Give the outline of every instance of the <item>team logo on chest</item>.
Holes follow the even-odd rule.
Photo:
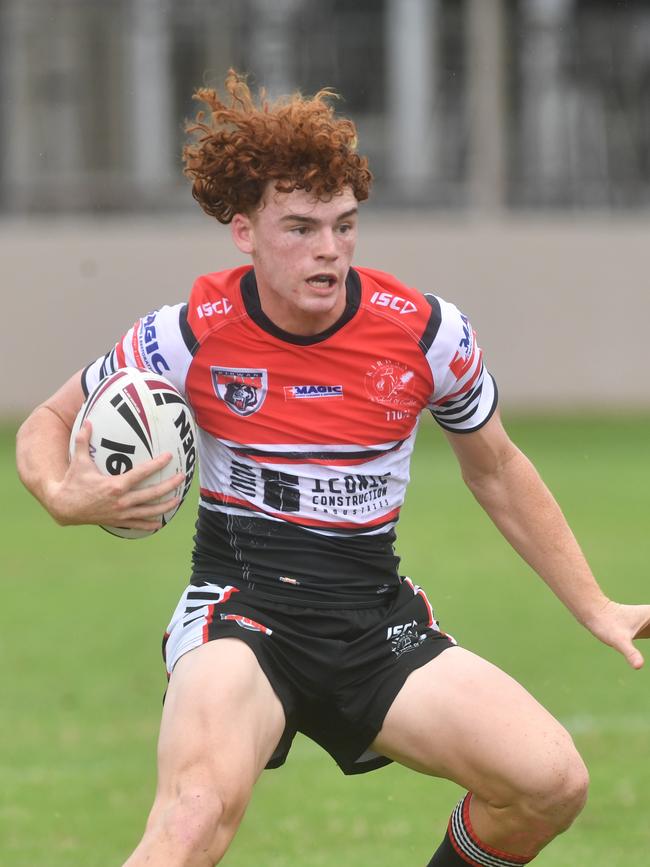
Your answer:
[[[371,401],[384,405],[408,411],[417,405],[417,400],[414,394],[415,386],[415,373],[402,363],[385,359],[376,361],[367,372],[365,376],[365,385],[367,394]]]
[[[212,366],[211,373],[214,390],[218,398],[223,401],[232,412],[240,416],[248,416],[258,411],[264,402],[268,388],[268,374],[266,369],[254,368],[231,368]]]

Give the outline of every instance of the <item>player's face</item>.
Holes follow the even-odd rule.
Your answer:
[[[327,201],[314,198],[312,194],[299,189],[289,193],[280,193],[269,183],[259,208],[251,215],[237,214],[232,223],[233,236],[238,248],[252,256],[262,308],[274,323],[288,332],[303,335],[316,334],[332,325],[342,315],[346,301],[345,281],[355,248],[358,203],[351,189],[347,188]]]

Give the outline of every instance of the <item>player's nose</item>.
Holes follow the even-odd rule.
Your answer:
[[[319,233],[318,234],[317,245],[315,251],[316,258],[332,259],[336,259],[338,255],[338,248],[333,230],[326,229]]]

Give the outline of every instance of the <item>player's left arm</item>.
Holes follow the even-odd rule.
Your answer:
[[[576,618],[598,638],[623,654],[634,669],[643,666],[643,656],[633,644],[634,638],[650,638],[650,605],[623,605],[610,600],[600,588],[559,506],[531,462],[510,440],[496,412],[489,421],[476,431],[468,433],[445,432],[459,461],[464,480],[478,501],[510,544],[540,576]]]

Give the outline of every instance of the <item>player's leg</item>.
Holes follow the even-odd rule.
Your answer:
[[[211,867],[221,859],[237,829],[249,801],[253,786],[281,738],[285,724],[283,708],[250,648],[237,638],[224,638],[207,643],[183,655],[174,668],[166,698],[161,725],[158,754],[158,786],[155,800],[142,841],[124,867]]]
[[[588,781],[586,769],[566,730],[514,680],[494,666],[462,648],[451,648],[411,674],[395,699],[372,748],[414,769],[455,781],[473,794],[454,813],[446,838],[430,865],[503,865],[527,863],[555,836],[567,828],[584,805]]]

